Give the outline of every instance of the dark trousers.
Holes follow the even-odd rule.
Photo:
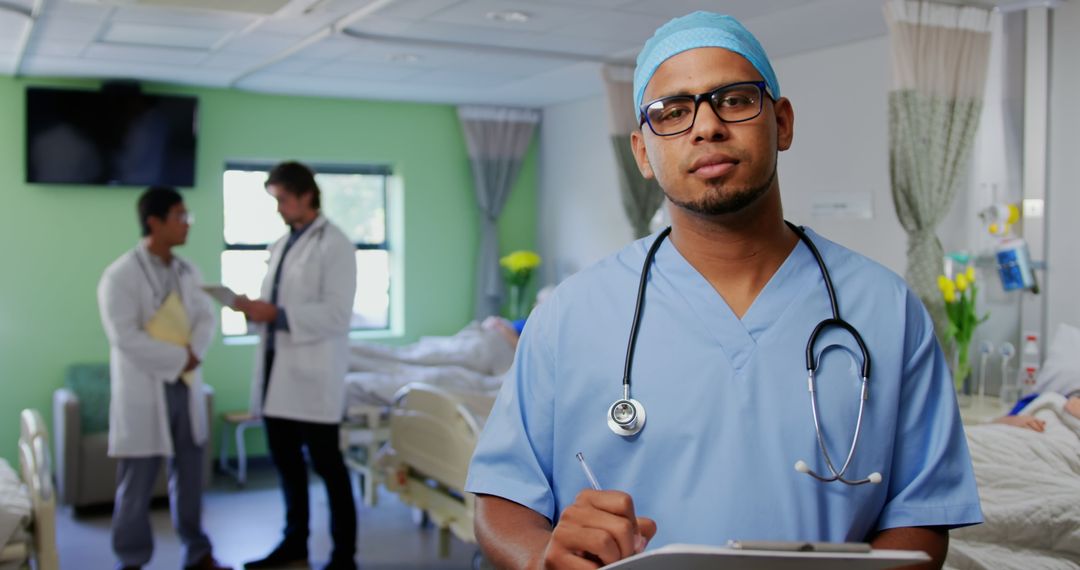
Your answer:
[[[310,517],[307,464],[302,450],[306,447],[314,470],[323,480],[326,488],[331,520],[330,528],[334,546],[332,559],[351,559],[355,556],[357,535],[357,514],[349,475],[339,445],[340,423],[327,424],[268,417],[264,417],[265,431],[271,458],[278,472],[286,508],[286,523],[283,542],[291,547],[306,550],[310,532],[309,523]],[[268,376],[270,366],[266,366]]]

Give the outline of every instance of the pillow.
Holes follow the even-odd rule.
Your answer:
[[[1055,331],[1047,355],[1037,376],[1035,390],[1040,393],[1051,392],[1067,395],[1080,389],[1080,328],[1064,323],[1060,323]]]
[[[75,364],[68,367],[65,385],[75,393],[79,400],[79,407],[82,431],[83,434],[103,433],[108,431],[109,422],[110,387],[109,364]]]

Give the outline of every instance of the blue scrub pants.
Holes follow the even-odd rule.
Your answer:
[[[201,527],[201,514],[203,483],[203,459],[204,447],[195,443],[192,435],[189,408],[189,388],[182,380],[164,385],[169,423],[175,456],[168,458],[169,494],[173,525],[182,540],[184,566],[193,565],[212,552],[211,543]],[[122,458],[118,461],[117,488],[112,521],[112,546],[121,566],[142,567],[150,561],[153,551],[153,539],[149,510],[153,490],[163,458],[159,456]]]

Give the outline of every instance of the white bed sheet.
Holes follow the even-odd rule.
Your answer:
[[[27,540],[26,528],[30,521],[32,509],[31,500],[29,494],[14,470],[4,459],[0,458],[0,548],[11,542],[19,542]]]
[[[507,371],[512,363],[515,349],[499,331],[485,328],[478,323],[472,322],[452,336],[432,336],[422,337],[417,342],[403,346],[391,346],[367,342],[354,342],[350,347],[349,370],[353,372],[394,372],[410,366],[432,366],[437,367],[452,366],[490,376],[502,374]]]
[[[1057,394],[1043,394],[1021,411],[1046,421],[1046,430],[1042,433],[1000,424],[987,424],[967,427],[967,434],[985,520],[984,524],[952,531],[946,567],[957,570],[980,569],[1080,569],[1080,421],[1063,410],[1065,398]]]

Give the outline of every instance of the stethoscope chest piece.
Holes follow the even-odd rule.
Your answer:
[[[635,399],[624,398],[615,401],[609,408],[607,416],[607,422],[610,428],[615,434],[626,437],[635,435],[641,431],[646,421],[646,414],[643,405]]]

